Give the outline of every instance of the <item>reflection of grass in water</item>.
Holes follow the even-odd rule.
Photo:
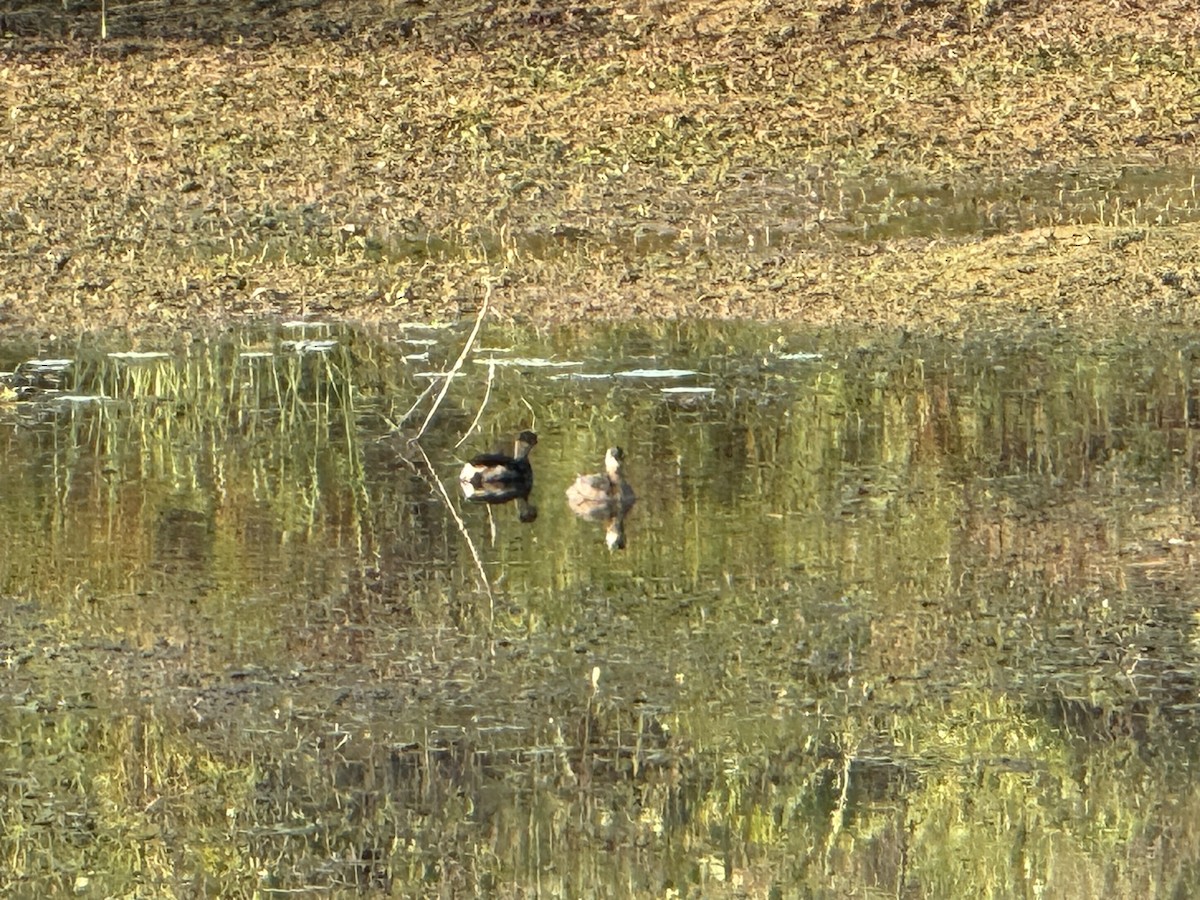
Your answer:
[[[1132,895],[1155,878],[1153,798],[1179,797],[1162,827],[1171,864],[1190,863],[1189,814],[1200,806],[1187,778],[1188,731],[1152,697],[1143,735],[1082,728],[1079,716],[1118,722],[1138,712],[1126,669],[1086,662],[1068,680],[1047,639],[1060,626],[1096,628],[1101,586],[1111,635],[1136,635],[1146,624],[1140,600],[1117,589],[1122,564],[1070,519],[1084,504],[1045,508],[1046,524],[1022,518],[1024,495],[1091,477],[1120,489],[1172,466],[1182,427],[1155,427],[1186,409],[1188,366],[1139,350],[1119,359],[989,349],[966,360],[912,343],[833,355],[826,366],[788,367],[765,399],[722,393],[712,411],[672,424],[660,403],[625,393],[620,421],[605,420],[590,396],[548,399],[538,415],[581,427],[561,436],[571,455],[595,450],[593,430],[625,426],[697,455],[736,452],[743,466],[721,468],[730,484],[690,484],[692,507],[660,502],[645,527],[664,527],[711,508],[709,493],[765,492],[778,525],[761,541],[738,540],[764,508],[729,506],[730,530],[697,527],[667,559],[599,554],[582,564],[543,541],[530,574],[515,572],[497,606],[494,635],[478,612],[468,579],[438,578],[409,558],[388,560],[377,584],[354,588],[288,627],[293,653],[248,675],[223,675],[235,653],[205,674],[203,648],[190,648],[182,679],[152,698],[156,726],[139,769],[179,789],[149,803],[167,835],[195,835],[195,853],[173,855],[172,877],[203,870],[216,893],[390,882],[394,894],[546,891],[549,878],[571,897],[596,884],[630,885],[629,895],[660,896],[679,885],[706,896],[871,890],[1011,895],[1040,880],[1049,896]],[[283,362],[227,384],[206,432],[182,410],[171,448],[194,438],[264,448],[271,465],[232,458],[210,479],[231,506],[278,502],[277,474],[328,489],[327,455],[277,441],[272,416],[312,442],[337,436],[336,361]],[[95,844],[61,849],[63,871],[83,858],[95,883],[123,884],[128,859],[166,854],[161,843],[121,830],[105,834],[114,855],[97,861]],[[115,653],[100,683],[155,684],[170,657]],[[46,695],[37,722],[64,722],[64,734],[97,712],[66,701],[49,676],[28,698]],[[76,631],[29,641],[37,657],[16,667],[19,678],[50,662],[62,672]],[[130,781],[120,734],[87,761],[116,785]],[[48,784],[55,758],[12,745],[0,749]],[[1058,724],[1037,699],[1069,693],[1083,709]],[[308,497],[287,515],[315,537],[325,534]],[[506,388],[488,414],[497,423],[518,407]],[[754,579],[723,576],[733,546]],[[121,797],[89,776],[86,798]],[[670,494],[649,478],[636,486],[658,501]],[[184,768],[185,751],[211,765],[211,772]],[[1142,649],[1136,674],[1167,652]],[[992,528],[1006,532],[994,551],[980,538]],[[1071,563],[1069,543],[1085,545],[1084,565]],[[232,560],[238,529],[222,522]],[[604,673],[594,693],[586,677],[594,664]],[[188,453],[169,469],[187,477]],[[149,443],[169,424],[146,425]],[[39,648],[63,644],[52,661]],[[121,433],[95,416],[97,431]]]
[[[1170,841],[1189,837],[1189,814],[1160,816],[1143,798],[1173,795],[1180,783],[1188,783],[1186,754],[1173,763],[1147,762],[1134,736],[1115,731],[1106,742],[1087,746],[1074,731],[1051,726],[1022,699],[972,684],[969,674],[943,684],[935,672],[918,682],[855,679],[848,693],[821,701],[801,714],[743,723],[742,734],[730,741],[725,716],[682,723],[688,734],[713,736],[697,763],[716,755],[721,761],[693,807],[694,825],[726,836],[726,861],[745,878],[764,868],[775,883],[857,892],[864,885],[919,885],[923,896],[961,896],[1005,896],[1022,895],[1035,885],[1049,896],[1139,896],[1140,886],[1160,872],[1153,849],[1167,827]],[[1200,809],[1200,794],[1188,788],[1179,801],[1184,808]],[[1149,742],[1177,743],[1161,727]],[[1184,848],[1176,863],[1194,862],[1195,852]],[[780,697],[782,710],[795,698]]]
[[[45,634],[30,638],[31,653],[19,667],[45,691],[70,693],[73,677],[95,686],[96,695],[14,712],[6,748],[19,753],[0,765],[26,773],[22,794],[11,798],[27,820],[10,819],[2,858],[18,863],[22,884],[112,897],[149,884],[170,890],[192,876],[222,884],[239,868],[253,890],[260,870],[270,869],[272,837],[248,854],[245,840],[229,841],[230,829],[255,816],[252,776],[236,762],[243,750],[236,738],[225,743],[220,761],[194,744],[165,696],[154,697],[154,715],[110,718],[104,713],[106,684],[120,693],[129,663],[119,655],[158,642],[182,649],[201,672],[210,640],[208,619],[223,617],[217,631],[228,640],[246,629],[256,632],[256,654],[269,654],[280,603],[296,591],[318,591],[316,583],[279,585],[274,602],[262,604],[252,558],[258,552],[296,557],[295,575],[306,573],[305,548],[323,540],[348,541],[361,552],[369,519],[357,425],[360,382],[377,389],[382,376],[346,343],[319,353],[279,351],[274,356],[241,358],[236,344],[215,341],[191,344],[177,359],[81,358],[78,388],[114,398],[106,403],[57,407],[49,422],[20,433],[25,447],[54,478],[14,479],[5,487],[9,511],[28,520],[13,527],[14,538],[30,540],[29,553],[14,545],[6,557],[5,585],[23,585],[45,610],[57,609],[61,640],[75,644],[81,633],[108,632],[122,647],[104,675],[39,667]],[[213,572],[220,585],[201,590],[197,613],[185,594],[166,589],[141,598],[138,586],[190,565],[188,546],[210,530],[217,559],[197,573]],[[265,546],[247,527],[256,520],[268,525]],[[19,751],[31,733],[38,750],[31,758]],[[162,832],[189,834],[184,848]],[[174,669],[172,652],[162,662]],[[38,494],[48,484],[52,497]]]
[[[1133,738],[1118,734],[1084,751],[1073,728],[1057,729],[1002,692],[931,681],[895,680],[863,671],[816,705],[791,706],[801,698],[778,694],[775,715],[749,718],[718,706],[738,671],[752,672],[763,661],[787,661],[739,634],[740,654],[717,682],[680,685],[698,699],[682,716],[627,702],[649,680],[630,666],[605,671],[594,691],[579,666],[572,682],[538,694],[539,716],[515,728],[512,684],[531,684],[554,657],[511,655],[487,679],[452,661],[470,658],[469,645],[434,639],[445,665],[374,680],[374,702],[327,705],[331,696],[355,690],[330,673],[281,680],[269,673],[182,689],[178,698],[158,700],[152,716],[136,710],[115,715],[105,695],[47,694],[43,684],[6,712],[0,766],[23,774],[7,781],[11,809],[0,850],[29,885],[60,889],[86,884],[99,894],[115,895],[133,883],[170,889],[199,880],[223,897],[268,887],[297,890],[365,884],[407,895],[430,886],[514,897],[546,885],[545,862],[554,859],[564,895],[579,896],[588,884],[691,884],[708,896],[734,896],[752,884],[763,897],[773,884],[853,893],[864,885],[918,884],[930,895],[948,895],[969,884],[974,895],[1006,896],[1040,878],[1053,896],[1090,896],[1101,878],[1112,896],[1131,896],[1155,871],[1153,809],[1139,813],[1144,797],[1178,796],[1177,820],[1200,806],[1194,791],[1178,792],[1188,762],[1143,765]],[[455,685],[506,699],[487,716],[454,705]],[[27,663],[22,678],[77,668],[69,651]],[[137,684],[157,666],[116,652],[107,663]],[[385,723],[397,704],[418,728],[411,741]],[[379,652],[399,635],[378,629]],[[659,896],[653,885],[620,896]],[[264,728],[262,714],[272,707],[277,717]]]
[[[41,892],[93,896],[126,896],[147,891],[172,893],[193,880],[231,884],[256,867],[229,834],[253,803],[255,766],[237,763],[238,752],[215,757],[161,718],[141,711],[124,714],[109,709],[97,715],[94,696],[63,698],[57,709],[35,709],[42,701],[0,712],[6,739],[0,746],[0,766],[22,776],[5,780],[5,827],[0,849],[8,874],[0,877],[0,889],[23,897]],[[32,759],[20,748],[39,747]],[[73,673],[90,682],[90,672]]]
[[[54,514],[46,517],[46,499],[38,494],[46,479],[13,483],[8,493],[10,508],[28,522],[15,530],[44,551],[19,561],[10,558],[6,583],[49,584],[59,581],[69,593],[75,582],[86,578],[99,594],[128,591],[130,573],[153,573],[159,517],[181,509],[204,518],[215,532],[215,546],[228,557],[221,573],[228,590],[253,588],[254,553],[297,553],[287,542],[322,540],[334,523],[322,519],[322,509],[355,509],[335,538],[362,547],[367,498],[357,423],[361,413],[358,377],[377,391],[381,373],[344,343],[312,354],[282,350],[269,357],[241,356],[242,347],[230,342],[196,341],[175,358],[131,358],[85,355],[78,365],[77,390],[104,394],[110,401],[57,407],[48,422],[20,434],[26,448],[17,452],[53,474]],[[258,520],[284,539],[284,547],[249,542],[236,529]]]

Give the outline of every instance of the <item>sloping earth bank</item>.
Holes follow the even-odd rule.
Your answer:
[[[498,315],[548,324],[600,317],[699,316],[942,328],[1025,318],[1066,322],[1138,318],[1193,323],[1200,282],[1200,201],[1188,181],[1200,132],[1200,18],[1191,2],[798,2],[448,3],[133,4],[109,7],[103,26],[97,10],[11,1],[1,8],[0,83],[0,319],[9,333],[195,327],[251,316],[311,314],[381,322],[455,317],[475,309],[487,288]],[[1185,190],[1165,204],[1109,193],[1090,206],[1062,202],[1079,172],[1105,177],[1130,169],[1176,173]],[[966,231],[937,225],[966,209],[980,226]],[[901,226],[919,205],[932,225],[914,232]]]

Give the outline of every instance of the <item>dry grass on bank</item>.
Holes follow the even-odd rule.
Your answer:
[[[981,239],[971,234],[846,240],[865,214],[853,200],[860,186],[899,177],[919,185],[950,185],[961,204],[980,179],[1018,186],[1030,172],[1046,178],[1132,166],[1183,171],[1196,163],[1199,15],[1185,2],[1158,3],[1149,12],[1123,3],[645,3],[592,7],[471,3],[370,3],[111,7],[101,42],[95,10],[9,3],[0,17],[6,31],[0,64],[7,176],[0,182],[0,312],[10,328],[48,331],[205,323],[245,315],[314,313],[372,320],[451,317],[470,310],[488,281],[502,315],[550,321],[596,316],[699,315],[892,324],[955,324],[987,311],[1072,318],[1113,311],[1186,318],[1197,281],[1192,210],[1137,209],[1105,226],[1039,195]]]

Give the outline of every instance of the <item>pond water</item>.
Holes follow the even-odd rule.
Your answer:
[[[698,324],[635,325],[547,332],[487,325],[415,443],[469,329],[401,325],[385,333],[309,324],[268,327],[135,347],[98,340],[46,346],[0,346],[8,391],[0,407],[0,766],[4,770],[1,886],[7,894],[271,896],[276,893],[574,897],[1125,896],[1186,893],[1200,866],[1197,690],[1200,656],[1196,554],[1200,340],[1172,331],[1100,336],[1040,330],[957,339]],[[509,448],[519,430],[534,430],[532,515],[463,500],[457,473],[476,452]],[[636,502],[611,540],[612,523],[574,516],[563,493],[580,472],[597,472],[608,446],[622,446]]]

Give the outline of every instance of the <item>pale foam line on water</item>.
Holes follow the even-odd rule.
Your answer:
[[[622,371],[614,373],[614,377],[639,378],[654,379],[658,378],[667,379],[694,376],[701,373],[693,370],[673,369],[648,369],[643,368]]]
[[[614,377],[611,373],[594,373],[574,372],[572,373],[564,373],[550,376],[550,380],[608,380]]]
[[[472,361],[478,364],[502,366],[516,366],[528,368],[569,368],[583,365],[583,361],[553,361],[540,358],[531,358],[521,357],[503,358],[494,356],[485,358],[476,358]]]
[[[337,340],[315,340],[306,340],[284,341],[281,344],[281,348],[285,350],[293,350],[299,353],[325,353],[335,348],[338,344]]]
[[[616,378],[669,379],[690,377],[702,374],[693,370],[671,369],[634,369],[611,373],[569,373],[551,376],[551,379],[596,380],[606,380]],[[697,390],[692,388],[679,388],[676,390]]]

